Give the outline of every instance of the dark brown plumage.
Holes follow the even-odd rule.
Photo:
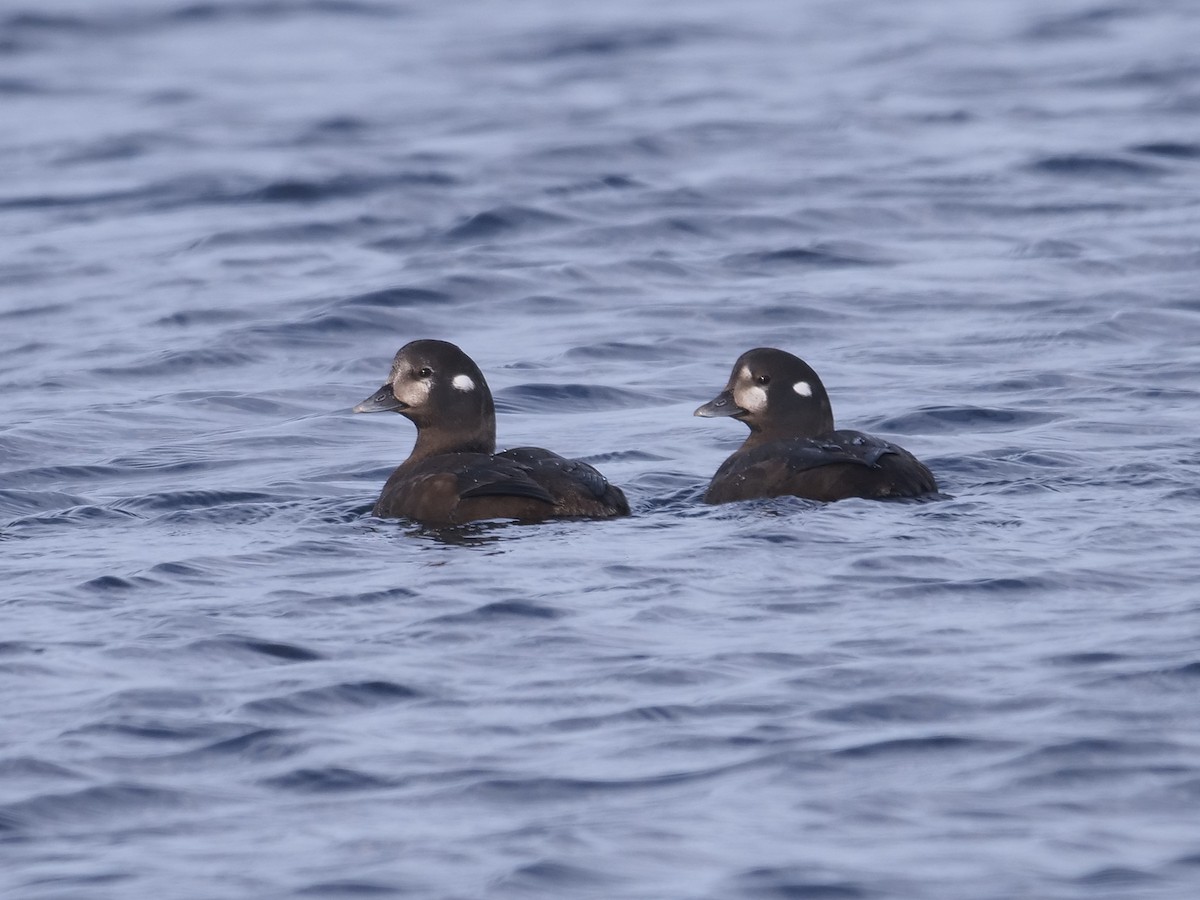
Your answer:
[[[627,515],[630,511],[624,494],[587,463],[568,459],[541,448],[525,447],[495,453],[495,407],[486,381],[475,363],[459,347],[444,341],[418,340],[403,346],[394,359],[388,381],[375,394],[355,407],[354,412],[396,411],[417,425],[417,440],[409,457],[390,475],[373,510],[380,517],[406,517],[428,525],[441,526],[495,518],[529,521],[574,517],[600,518]]]
[[[725,390],[694,413],[703,417],[731,416],[745,422],[752,431],[744,444],[717,469],[704,498],[708,503],[721,503],[757,498],[791,495],[821,501],[857,498],[883,499],[921,496],[937,492],[937,484],[930,470],[906,450],[888,441],[856,431],[835,430],[831,405],[826,391],[815,371],[802,360],[779,349],[761,348],[744,353],[736,362]]]

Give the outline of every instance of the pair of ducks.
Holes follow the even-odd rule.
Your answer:
[[[537,521],[553,518],[606,518],[630,514],[625,494],[589,464],[530,446],[495,453],[495,413],[491,392],[478,366],[455,344],[434,340],[417,340],[402,347],[395,356],[387,382],[377,392],[354,408],[354,412],[396,411],[417,425],[417,441],[409,457],[390,475],[375,506],[375,516],[409,518],[427,525],[442,526],[495,518]],[[881,499],[913,497],[938,491],[930,470],[902,447],[858,431],[835,430],[829,398],[817,374],[803,360],[778,349],[762,348],[744,352],[735,364],[727,386],[717,397],[694,411],[698,417],[735,417],[748,425],[752,434],[717,470],[703,499],[712,504],[787,494],[826,502],[853,497]]]

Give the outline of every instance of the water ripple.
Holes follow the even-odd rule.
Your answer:
[[[576,4],[398,3],[387,0],[126,0],[120,4],[15,2],[0,13],[0,203],[6,227],[0,247],[0,554],[6,729],[0,727],[0,896],[564,896],[627,900],[756,897],[1082,900],[1195,894],[1196,722],[1200,391],[1196,387],[1200,206],[1195,201],[1198,7],[1185,1],[1010,5],[966,18],[944,0],[850,4]],[[496,391],[501,441],[544,445],[590,460],[629,494],[633,517],[436,529],[370,516],[373,498],[414,441],[410,425],[350,416],[348,407],[378,385],[397,346],[421,336],[453,340],[474,356]],[[747,432],[737,421],[703,426],[689,414],[724,383],[731,360],[753,346],[783,346],[817,364],[842,422],[891,435],[932,465],[950,497],[931,503],[702,502],[706,481]]]

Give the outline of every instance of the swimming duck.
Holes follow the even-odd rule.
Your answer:
[[[836,430],[828,393],[816,373],[806,362],[787,352],[772,348],[757,348],[742,354],[736,361],[726,388],[714,399],[695,410],[696,417],[736,417],[750,428],[750,436],[717,470],[703,499],[714,504],[750,499],[788,495],[822,501],[856,498],[882,499],[912,497],[937,492],[937,484],[930,470],[908,451],[891,442],[858,431]]]
[[[479,367],[455,344],[437,340],[416,340],[405,345],[395,355],[388,380],[377,392],[353,408],[356,413],[396,411],[417,426],[417,440],[409,456],[389,477],[373,510],[377,517],[406,517],[428,525],[441,526],[497,518],[527,521],[574,517],[601,518],[629,515],[629,505],[623,493],[588,463],[564,458],[540,447],[522,447],[496,453],[494,401]]]

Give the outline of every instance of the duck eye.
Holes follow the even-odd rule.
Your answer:
[[[762,374],[755,377],[755,381],[759,384],[763,385],[767,385],[770,383],[771,379],[770,375]]]
[[[433,372],[431,368],[426,366],[421,368],[418,372],[418,376],[421,378],[428,378],[432,376]]]

